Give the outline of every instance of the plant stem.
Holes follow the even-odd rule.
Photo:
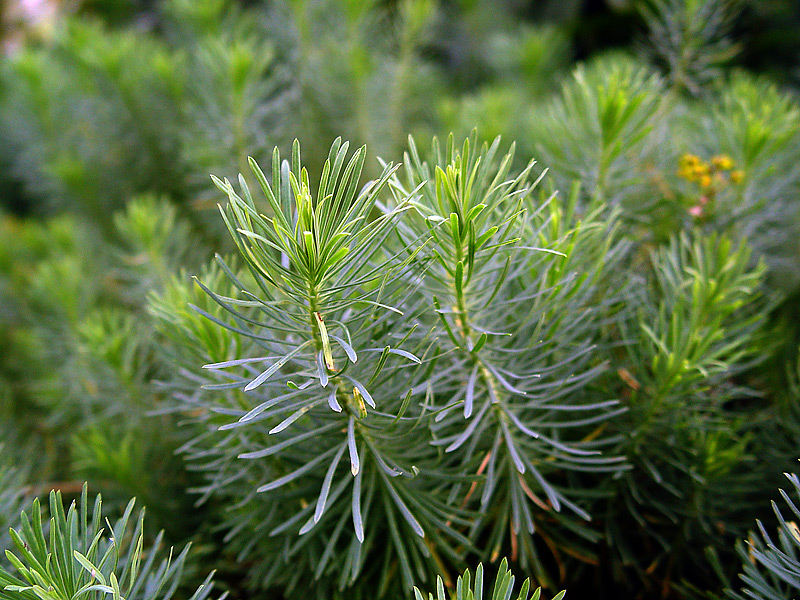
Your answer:
[[[323,351],[323,343],[318,324],[316,315],[320,314],[319,307],[319,291],[315,284],[309,283],[308,290],[309,314],[309,322],[317,355]],[[338,399],[340,394],[345,398],[345,406],[343,406],[347,411],[347,417],[351,414],[356,415],[355,426],[360,434],[364,435],[358,420],[363,417],[360,413],[354,393],[348,392],[346,385],[341,377],[334,375],[330,377],[329,383],[333,385]],[[330,376],[336,371],[329,368],[324,359],[322,366]]]
[[[473,348],[472,331],[469,325],[469,316],[464,291],[464,285],[456,285],[454,280],[453,290],[456,300],[456,311],[458,328],[463,339],[464,345],[467,349]],[[499,392],[496,379],[489,370],[480,356],[470,350],[469,356],[473,366],[477,365],[480,376],[486,386],[491,398],[493,402],[499,402]],[[457,245],[457,262],[461,260],[462,251],[460,245]]]

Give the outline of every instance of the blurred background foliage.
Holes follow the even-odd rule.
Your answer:
[[[216,316],[220,309],[191,282],[192,274],[218,292],[231,284],[212,257],[235,251],[216,206],[223,199],[207,175],[243,179],[256,190],[247,157],[267,166],[274,146],[289,156],[292,141],[299,138],[312,181],[316,181],[335,136],[369,148],[362,183],[381,174],[378,160],[401,162],[411,133],[418,141],[454,132],[457,143],[477,127],[479,139],[515,141],[514,170],[536,158],[544,191],[560,190],[551,216],[554,240],[586,220],[608,243],[582,232],[570,267],[591,274],[591,310],[570,296],[562,301],[567,319],[581,320],[580,341],[604,353],[581,393],[596,399],[620,400],[628,410],[602,426],[629,468],[610,475],[593,472],[564,474],[558,485],[580,491],[593,523],[570,526],[547,512],[541,538],[548,551],[515,570],[554,591],[568,586],[571,596],[642,598],[722,598],[726,592],[787,599],[797,593],[797,532],[769,506],[786,472],[796,471],[800,428],[800,4],[792,0],[161,0],[7,0],[2,5],[0,96],[0,540],[4,548],[24,498],[56,488],[67,498],[77,498],[86,479],[118,515],[133,495],[148,508],[148,525],[173,546],[193,541],[191,573],[204,576],[213,568],[234,597],[262,597],[264,584],[280,599],[286,579],[264,577],[286,563],[264,565],[280,543],[247,533],[258,524],[263,500],[237,481],[215,496],[207,472],[228,473],[231,448],[259,442],[232,434],[221,442],[207,440],[233,408],[214,408],[199,391],[201,364],[238,357],[240,340],[186,307],[189,302]],[[491,537],[515,563],[517,538]],[[453,575],[465,565],[436,563],[431,572]],[[228,392],[231,407],[247,402],[239,392]],[[571,335],[554,328],[549,343]],[[768,538],[779,525],[780,549]],[[367,583],[349,596],[370,595]]]

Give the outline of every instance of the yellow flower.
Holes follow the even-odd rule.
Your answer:
[[[735,170],[730,172],[730,178],[734,184],[738,184],[742,182],[745,174],[742,170]]]
[[[690,167],[694,166],[700,163],[700,158],[696,155],[691,154],[687,153],[681,157],[680,161],[680,165]]]
[[[715,156],[711,160],[711,164],[716,168],[720,170],[729,170],[733,168],[734,164],[732,159],[727,155],[722,155]]]
[[[701,176],[700,176],[699,180],[700,184],[703,188],[707,188],[711,186],[712,184],[712,179],[710,175],[706,174]]]

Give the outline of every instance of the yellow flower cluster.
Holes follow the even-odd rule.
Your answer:
[[[679,163],[678,176],[688,181],[697,183],[705,190],[713,190],[714,184],[724,182],[726,173],[728,179],[735,184],[741,183],[744,178],[744,172],[734,168],[734,161],[727,155],[718,155],[711,158],[708,162],[704,161],[697,155],[687,153],[682,156]]]

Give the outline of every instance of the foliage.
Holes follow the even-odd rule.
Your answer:
[[[758,295],[765,268],[751,268],[747,246],[735,247],[729,238],[697,235],[694,239],[685,234],[651,256],[652,268],[637,310],[629,314],[630,323],[620,322],[622,337],[631,340],[616,370],[629,411],[618,423],[625,454],[635,467],[621,478],[605,524],[611,547],[620,552],[623,563],[639,569],[645,566],[634,558],[641,544],[657,542],[662,550],[651,554],[650,572],[664,567],[666,583],[677,561],[687,561],[687,565],[705,565],[704,548],[713,541],[718,552],[729,553],[736,537],[744,534],[749,516],[757,509],[761,478],[750,475],[755,467],[754,412],[743,399],[754,393],[736,384],[737,375],[763,359],[765,308]],[[725,523],[726,531],[709,536],[718,523]],[[650,577],[639,571],[646,584]],[[738,399],[741,406],[732,406],[731,402]]]
[[[281,551],[296,565],[303,559],[309,566],[288,574],[277,565],[263,575],[265,583],[300,584],[303,571],[334,574],[340,588],[364,578],[365,565],[383,564],[378,581],[384,590],[393,577],[387,568],[396,559],[407,587],[430,569],[428,538],[436,540],[438,560],[461,562],[460,545],[471,545],[460,529],[471,527],[471,537],[489,535],[491,553],[500,552],[510,526],[514,553],[545,577],[533,538],[535,513],[567,509],[586,519],[588,514],[545,475],[567,469],[607,472],[621,468],[618,458],[601,456],[603,438],[584,443],[580,439],[616,413],[614,402],[594,397],[587,388],[605,367],[591,352],[593,280],[601,277],[595,258],[612,255],[609,223],[587,222],[577,227],[571,211],[532,193],[531,166],[507,182],[512,155],[499,155],[499,140],[472,153],[470,140],[458,151],[450,139],[446,152],[433,147],[434,173],[412,144],[404,183],[389,166],[356,197],[354,182],[365,156],[362,148],[346,163],[347,144],[334,143],[314,200],[296,145],[291,164],[274,157],[272,187],[252,163],[274,217],[261,217],[243,178],[240,197],[228,182],[216,181],[231,201],[224,215],[250,272],[243,277],[221,260],[218,265],[230,281],[222,284],[217,268],[206,274],[218,286],[199,284],[219,306],[213,312],[198,306],[197,312],[230,331],[212,334],[171,300],[156,299],[152,310],[161,318],[182,324],[185,339],[201,337],[202,343],[181,346],[222,350],[207,367],[206,392],[179,395],[201,422],[232,434],[202,434],[186,450],[202,460],[210,483],[203,490],[248,508],[228,517],[234,531],[247,527],[255,503],[269,502],[269,516],[257,519],[266,536],[251,537],[246,551],[269,556]],[[578,328],[559,319],[555,310],[570,303],[584,307],[586,319]],[[378,193],[389,182],[396,204],[380,205],[382,216],[367,223]],[[521,246],[516,231],[537,240],[543,248]],[[375,541],[387,538],[391,545],[377,561]],[[331,560],[337,543],[348,552],[345,562]],[[475,491],[473,479],[487,469],[488,480]],[[504,509],[478,519],[490,503]],[[592,277],[571,277],[574,269],[592,271]],[[388,234],[395,232],[399,245],[391,245]],[[268,361],[266,371],[249,364]],[[225,371],[245,366],[241,376]],[[337,467],[349,461],[350,475]],[[430,443],[413,442],[425,434]],[[513,325],[519,334],[503,333]]]
[[[113,501],[136,494],[151,504],[151,513],[171,535],[186,536],[172,512],[188,501],[183,488],[187,483],[182,464],[171,455],[180,440],[164,416],[160,418],[163,427],[154,427],[146,415],[161,402],[152,380],[162,368],[154,359],[155,342],[149,325],[142,321],[145,293],[159,288],[180,265],[191,261],[189,251],[194,233],[168,203],[142,196],[114,217],[116,240],[102,241],[92,227],[66,215],[43,223],[5,220],[6,242],[0,252],[2,280],[15,304],[1,325],[9,332],[2,372],[11,385],[3,401],[8,439],[7,453],[28,461],[27,452],[37,455],[37,474],[41,481],[91,475]]]
[[[649,135],[654,128],[662,101],[664,87],[660,78],[631,58],[620,56],[608,56],[574,70],[572,77],[562,84],[560,93],[542,110],[546,118],[533,120],[532,125],[537,154],[556,174],[556,185],[561,189],[567,189],[571,180],[581,180],[586,195],[606,201],[627,202],[626,215],[634,219],[639,211],[646,212],[647,206],[638,206],[638,200],[642,196],[643,158]]]
[[[169,183],[177,181],[174,161],[168,160],[175,152],[173,105],[178,83],[174,64],[159,41],[127,31],[109,32],[96,23],[71,21],[58,32],[52,52],[39,47],[27,50],[3,63],[6,93],[2,122],[3,136],[16,151],[11,159],[12,173],[21,180],[31,195],[45,198],[51,207],[68,207],[100,223],[107,223],[108,213],[121,206],[132,194],[146,190],[174,192]]]
[[[532,182],[533,160],[517,175],[509,175],[514,149],[501,158],[498,139],[476,150],[473,137],[458,150],[451,137],[444,149],[434,140],[430,163],[422,160],[413,142],[405,158],[405,192],[422,185],[407,240],[426,234],[432,236],[429,260],[420,288],[427,305],[436,308],[422,323],[421,330],[439,329],[437,373],[419,384],[442,407],[435,426],[436,444],[446,447],[467,477],[471,469],[486,473],[486,481],[474,491],[479,516],[472,525],[471,534],[487,538],[490,556],[497,556],[510,529],[513,558],[536,568],[537,577],[546,578],[540,562],[541,550],[533,535],[559,538],[566,532],[549,532],[548,521],[563,508],[586,520],[590,515],[561,489],[563,474],[574,470],[609,474],[623,468],[620,458],[604,453],[610,441],[602,437],[603,421],[620,413],[615,400],[591,392],[592,381],[607,368],[594,347],[597,322],[602,310],[614,302],[614,294],[601,292],[623,249],[614,235],[615,219],[601,219],[596,212],[576,218],[577,193],[565,202],[533,192],[541,176]],[[582,313],[581,323],[569,323],[560,318],[568,310]],[[449,503],[460,496],[465,486],[457,485],[450,491]],[[594,533],[579,526],[580,535],[591,539]],[[463,409],[453,409],[453,403],[463,401]]]
[[[732,204],[715,221],[715,226],[724,228],[749,241],[757,252],[764,256],[770,267],[774,285],[785,293],[797,289],[796,261],[800,218],[796,204],[792,200],[800,184],[800,170],[794,158],[797,141],[800,137],[800,108],[796,98],[781,92],[776,86],[763,79],[758,79],[741,72],[736,72],[731,77],[719,100],[714,106],[711,119],[705,122],[702,132],[706,134],[703,146],[711,145],[730,155],[743,174],[743,183],[728,201]]]
[[[8,534],[9,528],[17,523],[19,513],[26,499],[22,486],[23,479],[19,470],[14,468],[4,460],[0,468],[0,547],[7,548],[11,545],[11,539]]]
[[[78,490],[87,479],[118,517],[133,495],[149,507],[145,537],[163,528],[166,545],[194,544],[199,572],[216,571],[235,597],[408,598],[414,584],[458,594],[457,574],[472,563],[495,564],[502,555],[541,592],[708,599],[770,587],[769,567],[792,537],[750,540],[767,562],[744,565],[751,582],[739,581],[736,548],[753,524],[771,518],[767,499],[797,458],[800,261],[799,163],[800,111],[789,71],[767,79],[740,67],[756,64],[757,21],[788,10],[786,2],[671,1],[559,2],[280,0],[271,2],[160,0],[156,2],[61,3],[51,26],[23,32],[0,59],[0,433],[3,441],[0,523],[15,522],[23,490]],[[631,45],[636,22],[647,31]]]
[[[177,108],[181,126],[177,133],[180,143],[180,155],[187,188],[192,198],[190,206],[203,215],[206,226],[217,227],[215,203],[211,201],[206,177],[210,171],[233,178],[238,172],[247,173],[247,155],[265,156],[274,145],[283,143],[287,136],[282,129],[289,125],[285,117],[287,105],[292,106],[292,93],[286,66],[278,61],[275,43],[260,32],[258,15],[253,11],[229,7],[223,2],[209,2],[200,10],[191,2],[172,0],[161,7],[169,40],[177,47],[185,80],[183,101]]]
[[[776,503],[772,502],[772,507],[780,525],[777,541],[773,542],[764,525],[758,521],[759,535],[751,534],[746,545],[742,542],[736,547],[742,560],[743,572],[740,576],[745,585],[742,593],[732,594],[736,599],[748,598],[763,598],[771,600],[781,600],[794,597],[800,587],[800,560],[798,560],[798,548],[799,542],[796,521],[785,519]],[[788,494],[784,490],[779,490],[782,497],[796,518],[800,518],[800,512]],[[793,486],[795,499],[800,491],[800,482],[795,474],[786,474]]]
[[[144,511],[140,512],[132,531],[128,528],[134,506],[133,499],[127,506],[122,516],[113,525],[106,520],[107,532],[103,527],[102,500],[98,495],[90,516],[87,489],[84,485],[79,508],[73,503],[65,513],[60,492],[51,491],[49,505],[51,517],[49,523],[44,523],[38,498],[33,501],[30,516],[23,511],[21,528],[10,530],[16,551],[6,550],[6,556],[15,571],[0,568],[0,597],[5,600],[68,599],[87,596],[153,600],[157,598],[170,599],[178,588],[189,549],[188,545],[174,560],[170,551],[168,557],[159,559],[155,551],[144,549],[143,525]],[[210,574],[191,596],[192,600],[202,600],[209,597],[212,590]],[[157,549],[161,541],[160,534],[152,545]]]
[[[736,55],[739,49],[731,40],[728,35],[741,2],[721,0],[649,0],[641,3],[642,11],[649,30],[648,54],[666,70],[670,86],[674,89],[685,90],[694,95],[700,94],[708,83],[720,76],[722,66]]]
[[[455,600],[483,600],[483,567],[480,563],[475,571],[474,586],[471,581],[471,573],[467,570],[457,579]],[[513,594],[515,577],[508,569],[506,559],[503,559],[498,570],[496,581],[491,594],[491,600],[510,600]],[[526,579],[522,585],[517,600],[529,600],[530,580]],[[437,581],[437,593],[436,600],[445,600],[446,596],[442,581],[439,577]],[[541,589],[539,588],[532,593],[531,600],[539,600]],[[425,600],[423,595],[418,589],[414,588],[416,600]],[[560,600],[566,595],[562,592],[555,596],[553,600]],[[434,600],[433,594],[428,594],[428,600]]]

